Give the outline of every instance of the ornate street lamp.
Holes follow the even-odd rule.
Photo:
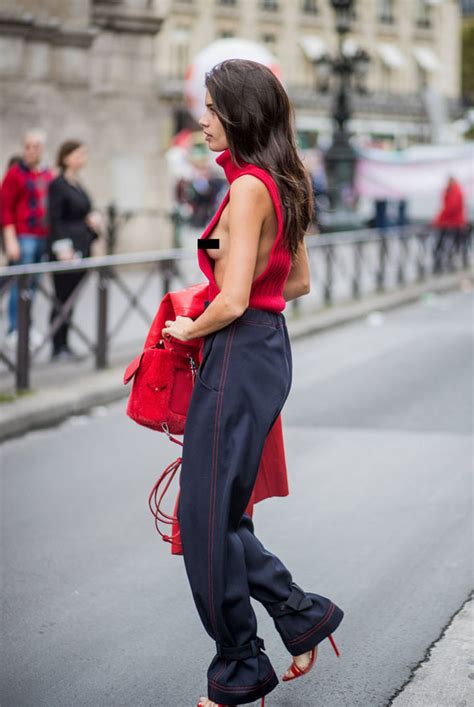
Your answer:
[[[334,57],[326,54],[316,61],[321,90],[328,90],[332,75],[337,81],[332,112],[333,130],[332,144],[325,154],[325,160],[329,195],[332,208],[329,230],[338,230],[354,227],[356,220],[354,205],[354,177],[356,154],[350,142],[347,124],[352,114],[351,101],[352,82],[354,78],[354,89],[360,92],[365,92],[365,79],[370,60],[369,54],[360,48],[350,54],[345,47],[345,38],[351,26],[353,0],[330,0],[336,15],[336,28],[338,35],[338,54]]]

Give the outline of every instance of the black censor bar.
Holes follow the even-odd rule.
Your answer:
[[[215,249],[219,248],[219,239],[217,238],[209,238],[207,239],[197,240],[198,250],[199,248],[203,249],[207,249],[210,248]]]

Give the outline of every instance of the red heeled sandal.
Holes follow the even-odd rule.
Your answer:
[[[286,674],[282,677],[282,681],[290,681],[300,677],[308,673],[312,668],[315,662],[317,654],[317,645],[311,651],[311,655],[309,664],[303,669],[299,668],[297,664],[293,661],[289,668],[293,675],[291,676],[286,676]],[[331,634],[328,637],[335,652],[338,657],[340,657],[339,651]]]
[[[264,695],[261,699],[261,707],[265,707],[265,697]],[[199,702],[197,707],[203,707],[203,703]],[[226,707],[228,706],[224,705],[218,704],[218,707]]]

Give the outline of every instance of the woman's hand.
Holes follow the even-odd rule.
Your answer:
[[[87,215],[85,220],[87,225],[99,235],[100,235],[103,229],[103,219],[101,214],[96,211],[92,211]]]
[[[59,251],[57,255],[57,259],[60,261],[70,261],[74,259],[75,257],[75,253],[73,249],[69,248]]]
[[[191,328],[194,322],[190,317],[177,316],[176,320],[165,320],[165,326],[162,330],[162,334],[163,338],[168,338],[171,336],[182,341],[187,341],[194,338]]]

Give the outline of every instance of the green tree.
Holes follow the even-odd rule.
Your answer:
[[[474,18],[464,18],[462,30],[461,82],[461,92],[465,105],[470,106],[474,106]]]

